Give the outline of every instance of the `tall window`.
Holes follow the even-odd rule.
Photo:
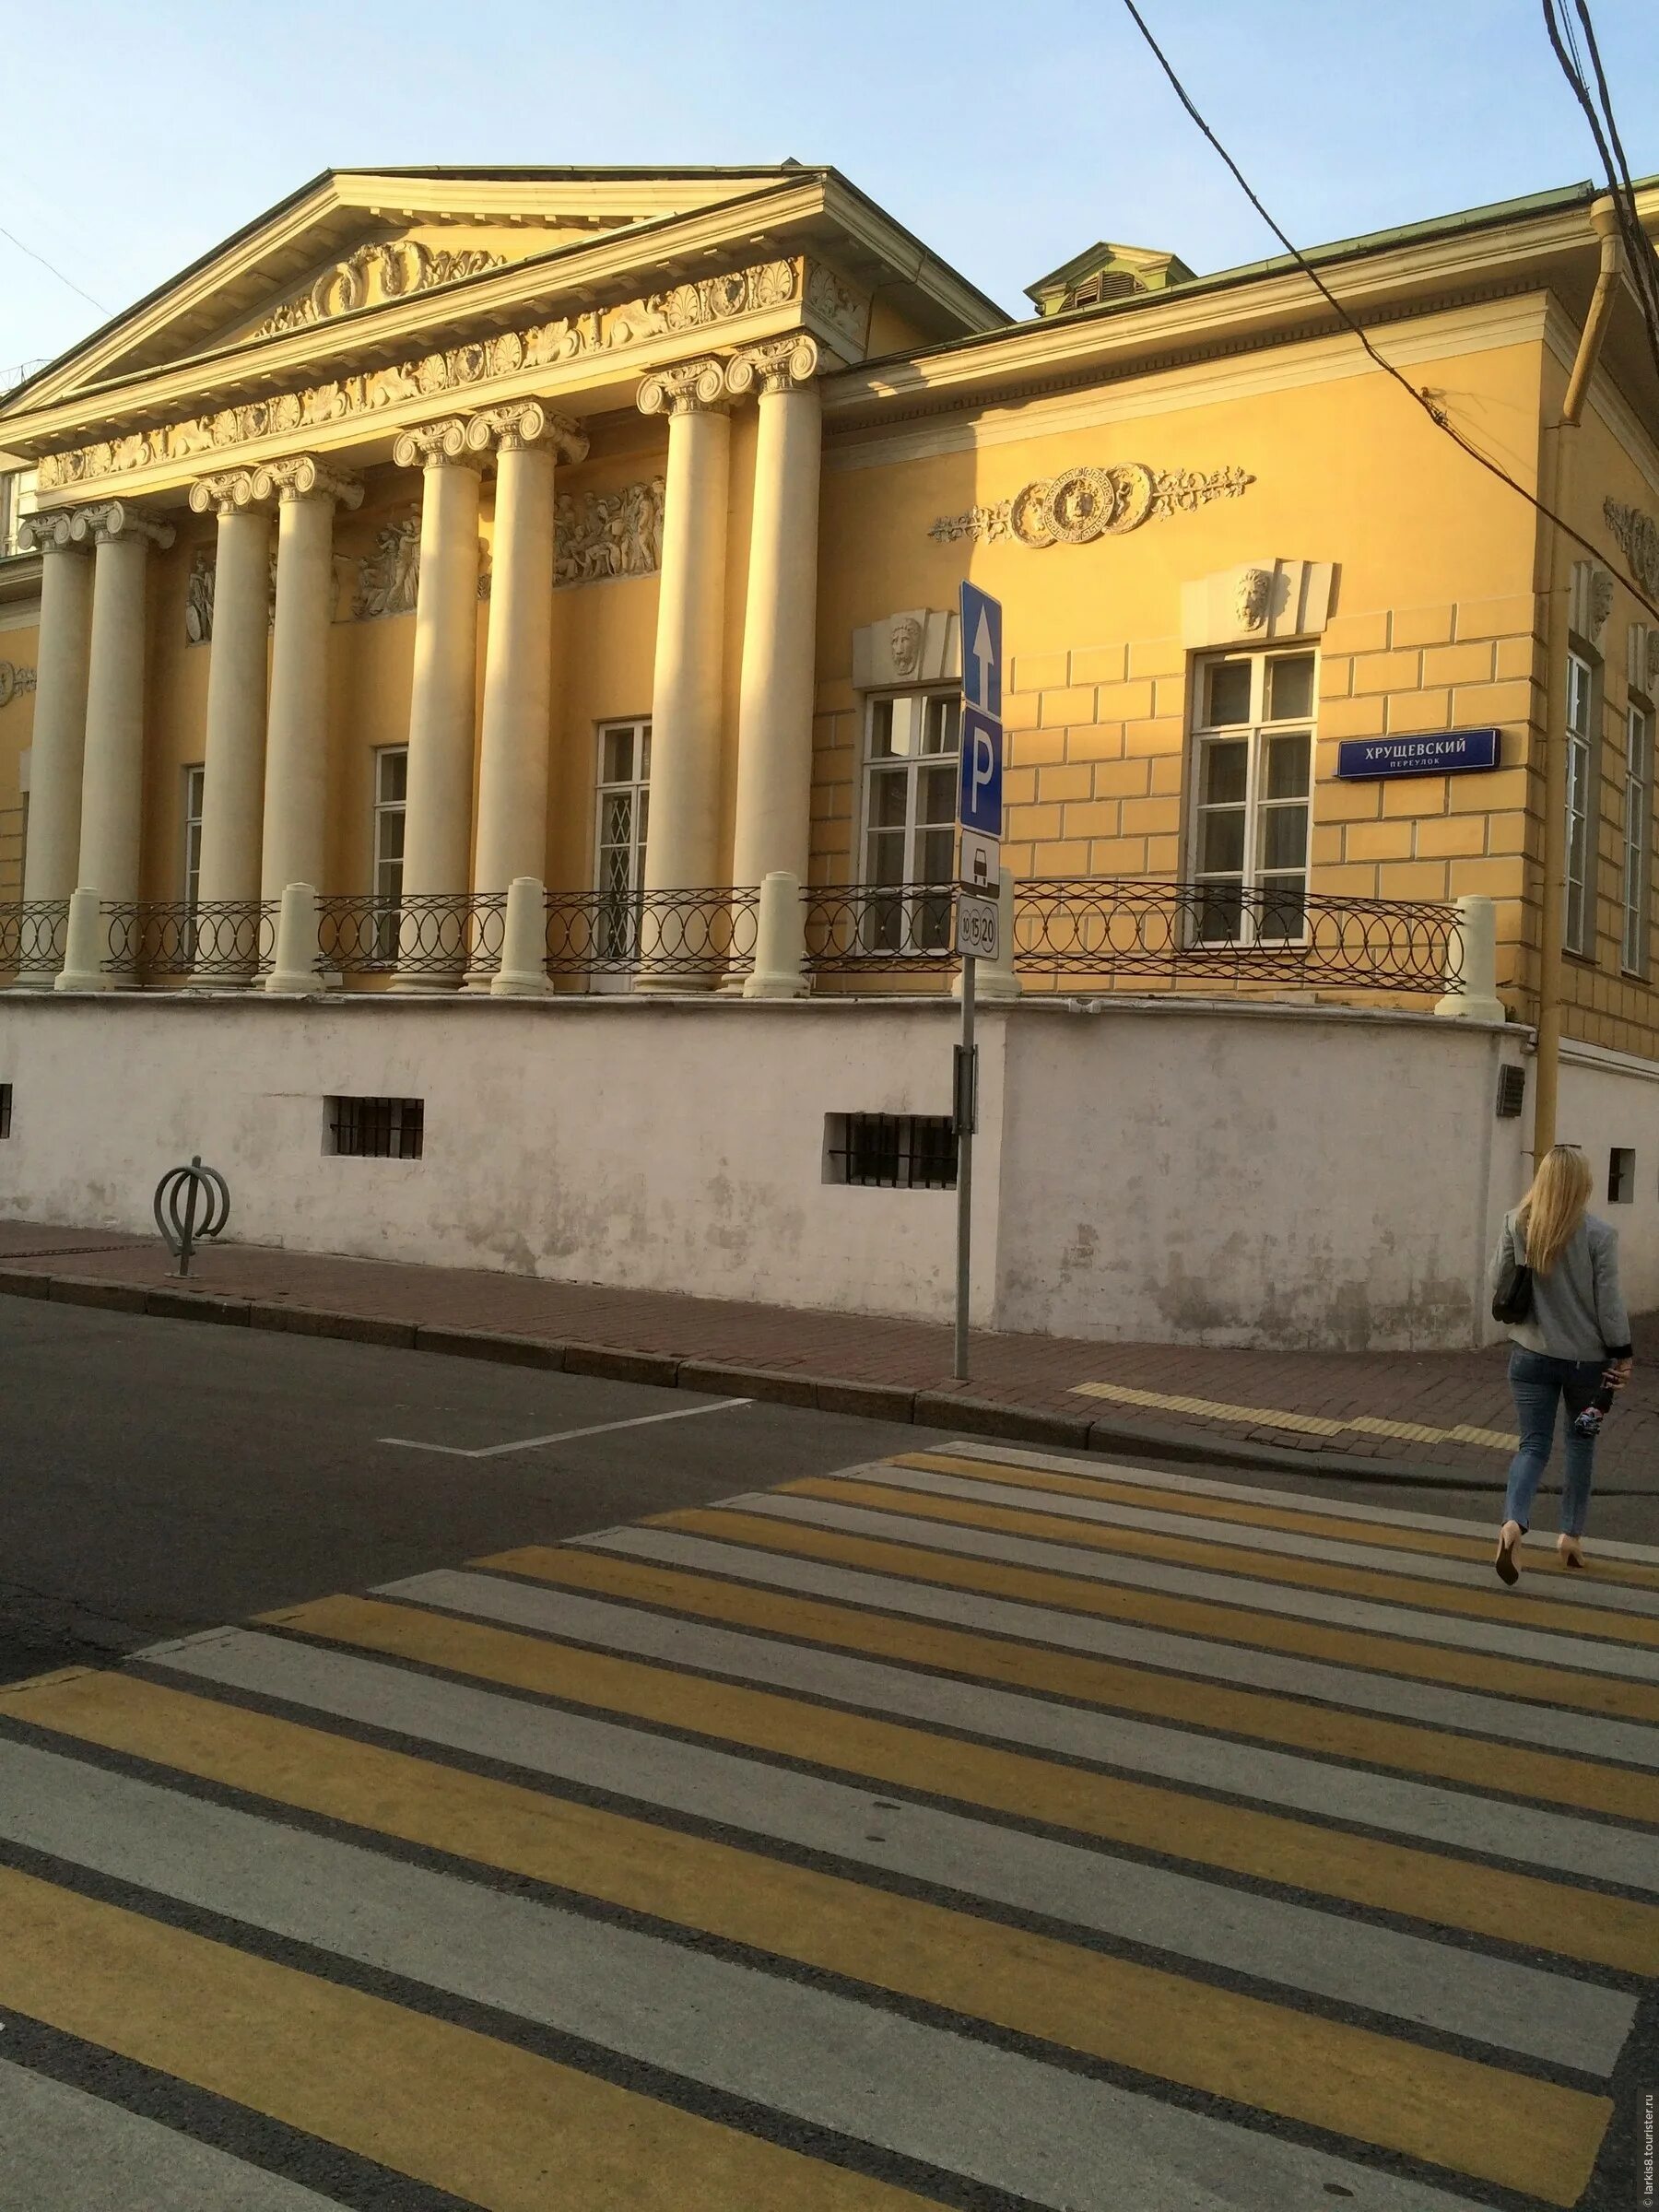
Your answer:
[[[1632,696],[1627,716],[1627,787],[1624,840],[1622,966],[1629,972],[1645,975],[1648,965],[1647,912],[1651,884],[1653,712],[1646,702]]]
[[[1592,907],[1591,889],[1592,841],[1591,836],[1594,676],[1590,663],[1575,653],[1568,654],[1566,881],[1563,940],[1567,949],[1583,954],[1591,950]]]
[[[376,904],[375,938],[377,958],[387,961],[397,957],[403,886],[407,777],[407,747],[391,747],[377,751],[374,757],[373,888]]]
[[[18,552],[18,529],[24,516],[35,510],[37,472],[33,468],[0,473],[0,559]]]
[[[1200,942],[1265,942],[1300,938],[1305,927],[1315,655],[1301,653],[1231,654],[1199,664],[1194,685],[1192,860],[1199,892],[1194,926]]]
[[[910,896],[868,900],[864,912],[861,941],[867,951],[937,951],[949,944],[960,724],[960,698],[955,691],[909,694],[873,699],[867,711],[864,819],[865,883],[869,887],[942,886],[932,898]]]
[[[193,915],[199,901],[202,818],[205,771],[203,765],[186,767],[184,773],[183,870],[183,902]]]
[[[602,900],[595,936],[599,957],[607,959],[636,959],[639,949],[639,894],[642,888],[648,831],[652,729],[647,719],[602,725],[598,733],[599,755],[596,787],[595,886]]]

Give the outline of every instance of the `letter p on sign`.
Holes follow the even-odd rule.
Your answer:
[[[998,839],[1002,832],[1002,776],[1003,734],[1000,723],[971,707],[963,713],[958,818],[962,828]]]

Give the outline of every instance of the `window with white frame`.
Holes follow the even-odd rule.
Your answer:
[[[1653,711],[1649,702],[1633,693],[1627,713],[1627,785],[1624,838],[1622,965],[1626,971],[1643,976],[1648,970],[1648,912],[1652,871]]]
[[[379,959],[388,960],[397,958],[403,886],[408,754],[406,747],[382,748],[374,755],[373,879],[376,954]]]
[[[0,558],[12,557],[19,551],[18,533],[23,518],[35,510],[37,473],[33,468],[0,473]]]
[[[1595,691],[1595,674],[1590,663],[1576,653],[1569,653],[1566,745],[1567,792],[1566,865],[1563,940],[1566,949],[1582,954],[1589,953],[1594,918],[1592,890],[1592,804],[1594,757],[1593,735]]]
[[[648,840],[652,726],[648,718],[602,724],[598,732],[594,853],[595,888],[602,899],[595,935],[599,957],[611,960],[638,959],[640,902]]]
[[[1252,943],[1299,939],[1305,931],[1314,699],[1314,653],[1304,652],[1238,653],[1201,661],[1194,671],[1191,830],[1192,874],[1199,888],[1192,926],[1199,942]]]
[[[185,906],[193,914],[199,901],[203,798],[205,787],[205,768],[199,764],[184,769],[183,862],[182,897]]]
[[[868,903],[863,923],[865,950],[937,951],[949,941],[951,903],[948,888],[954,882],[958,770],[960,737],[960,695],[954,690],[908,693],[870,699],[866,712],[864,809],[864,883],[873,888],[908,887],[908,895]],[[943,887],[944,895],[916,898],[913,887]]]

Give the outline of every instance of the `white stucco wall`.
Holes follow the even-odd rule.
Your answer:
[[[1483,1339],[1481,1265],[1491,1222],[1490,1178],[1504,1166],[1520,1123],[1493,1121],[1497,1062],[1520,1053],[1503,1033],[1472,1024],[1339,1010],[1118,1000],[1025,1023],[1009,1060],[1004,1111],[998,1325],[1105,1338],[1372,1349],[1465,1346]]]
[[[690,1003],[606,998],[535,1003],[359,996],[307,1006],[220,996],[82,998],[0,995],[0,1080],[14,1084],[13,1136],[0,1147],[0,1216],[145,1230],[159,1173],[196,1151],[230,1180],[235,1237],[265,1243],[805,1306],[947,1319],[954,1296],[954,1194],[852,1189],[823,1181],[826,1113],[947,1112],[957,1011],[948,1002]],[[981,1124],[975,1169],[975,1319],[1006,1328],[1120,1339],[1380,1347],[1464,1346],[1484,1335],[1481,1272],[1497,1213],[1521,1185],[1520,1124],[1492,1119],[1497,1063],[1520,1056],[1518,1037],[1463,1024],[1335,1011],[1116,1000],[1088,1012],[1034,999],[982,1016]],[[339,1092],[425,1100],[425,1156],[417,1163],[325,1156],[324,1098]],[[1659,1213],[1659,1155],[1638,1158]]]
[[[1583,1146],[1594,1176],[1591,1208],[1619,1230],[1620,1274],[1628,1305],[1633,1313],[1659,1308],[1659,1066],[1624,1055],[1574,1045],[1563,1051],[1557,1118],[1559,1138]],[[1634,1149],[1634,1195],[1628,1203],[1608,1202],[1609,1153],[1614,1146]]]

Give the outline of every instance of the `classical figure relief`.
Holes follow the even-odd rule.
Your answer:
[[[185,617],[186,643],[194,646],[210,641],[212,637],[216,577],[216,562],[210,550],[205,546],[196,549],[187,583]]]
[[[1651,594],[1659,595],[1659,521],[1639,509],[1608,498],[1604,502],[1604,518],[1616,539],[1621,547],[1640,584]]]
[[[404,298],[455,280],[506,265],[507,255],[483,249],[438,250],[411,240],[398,240],[366,245],[320,275],[307,290],[281,305],[251,335],[256,338],[279,335],[357,309]]]
[[[357,582],[351,604],[352,620],[373,619],[412,612],[416,606],[419,571],[420,514],[414,511],[387,524],[376,532],[373,552],[359,561]]]
[[[1213,500],[1241,497],[1254,477],[1239,466],[1201,475],[1188,470],[1159,471],[1138,462],[1101,467],[1078,467],[1028,484],[1007,500],[938,518],[927,534],[941,542],[969,539],[990,543],[1018,543],[1033,547],[1088,544],[1104,535],[1126,535],[1149,520],[1194,510]]]
[[[609,493],[559,494],[556,500],[555,582],[557,586],[657,572],[661,564],[665,478],[653,477]]]
[[[166,460],[226,448],[419,398],[465,392],[525,368],[561,364],[590,353],[614,350],[666,331],[677,332],[786,304],[797,295],[802,265],[785,259],[679,286],[670,292],[473,341],[369,372],[348,375],[325,384],[218,410],[214,414],[40,459],[39,488],[48,491]]]

